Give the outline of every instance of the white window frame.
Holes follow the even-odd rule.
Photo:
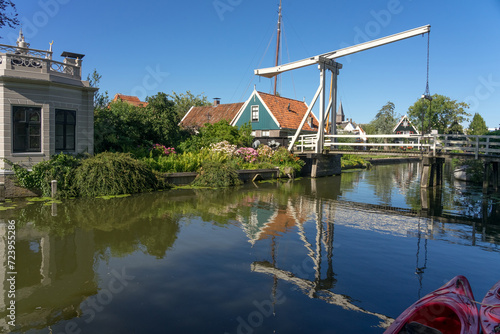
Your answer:
[[[252,105],[251,108],[251,121],[254,122],[258,122],[259,120],[259,105]]]

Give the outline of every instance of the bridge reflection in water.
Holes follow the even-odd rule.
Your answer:
[[[356,305],[356,301],[347,295],[334,292],[337,281],[334,268],[335,226],[342,226],[393,235],[416,238],[417,242],[415,249],[415,274],[418,281],[418,298],[422,298],[422,286],[428,259],[428,240],[444,235],[446,231],[454,233],[447,224],[470,224],[472,233],[468,238],[473,246],[476,245],[477,224],[481,224],[483,230],[481,235],[484,241],[488,216],[500,211],[496,203],[494,208],[485,200],[481,208],[480,217],[465,217],[443,212],[443,192],[441,188],[434,189],[420,188],[421,209],[412,209],[335,199],[340,197],[340,178],[336,178],[338,182],[329,182],[325,187],[321,179],[310,179],[311,193],[318,196],[308,197],[304,196],[288,201],[286,212],[277,213],[263,224],[257,220],[248,223],[253,226],[253,234],[247,234],[252,244],[266,237],[271,237],[270,259],[251,263],[251,268],[253,272],[269,275],[273,278],[272,295],[276,294],[278,282],[283,281],[294,285],[305,295],[340,307],[345,310],[359,312],[379,318],[379,327],[386,328],[392,323],[393,319],[373,310],[368,310]],[[281,226],[288,225],[288,231],[294,226],[302,243],[313,274],[304,273],[303,266],[293,266],[291,270],[280,268],[276,250],[279,244],[279,231],[285,231]],[[418,167],[412,175],[419,175]],[[261,228],[256,228],[255,223]],[[310,228],[313,223],[314,229]],[[310,227],[306,230],[305,225]]]

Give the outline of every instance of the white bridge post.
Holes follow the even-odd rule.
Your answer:
[[[315,153],[322,153],[323,149],[324,136],[325,112],[325,86],[326,78],[325,63],[321,61],[319,65],[320,75],[320,86],[322,87],[322,91],[320,96],[319,107],[319,123],[316,143],[315,148]]]

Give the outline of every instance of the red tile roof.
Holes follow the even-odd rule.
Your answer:
[[[120,94],[116,94],[113,99],[112,101],[114,102],[119,100],[130,104],[134,106],[141,107],[145,107],[149,104],[146,102],[140,101],[140,99],[139,98],[135,96],[131,96]]]
[[[218,105],[194,107],[185,115],[180,124],[184,127],[198,128],[202,126],[207,123],[213,124],[218,122],[222,120],[226,120],[230,123],[236,115],[243,105],[243,103],[235,103],[231,104],[220,104]]]
[[[304,102],[292,99],[277,96],[261,92],[258,93],[273,115],[277,120],[282,129],[297,129],[299,126],[304,116],[308,109],[308,106]],[[303,126],[302,130],[309,131],[317,131],[319,123],[313,113],[309,115],[313,117],[313,128],[311,128],[308,121]]]

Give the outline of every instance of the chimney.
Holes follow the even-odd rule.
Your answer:
[[[213,106],[217,106],[220,105],[220,100],[222,99],[218,98],[214,98],[213,105]]]

